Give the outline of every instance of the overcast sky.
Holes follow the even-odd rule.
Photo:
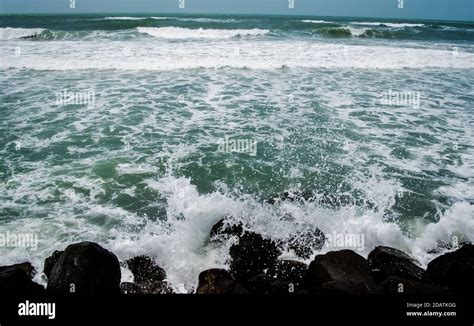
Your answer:
[[[288,2],[293,0],[185,0],[185,9],[179,9],[179,0],[76,0],[76,9],[69,9],[69,2],[74,0],[0,0],[0,13],[7,13],[180,13],[232,13],[255,14],[288,14],[326,16],[346,16],[408,18],[453,20],[474,21],[474,0],[294,0],[295,8],[288,9]],[[399,1],[403,2],[403,9],[398,8]]]

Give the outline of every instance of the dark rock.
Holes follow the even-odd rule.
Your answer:
[[[268,239],[264,239],[261,235],[251,232],[246,232],[240,238],[238,244],[234,244],[230,249],[231,262],[230,267],[231,272],[237,281],[247,280],[256,275],[261,274],[269,267],[275,264],[277,257],[281,254],[275,242]]]
[[[49,279],[50,275],[51,272],[54,266],[59,259],[61,255],[62,255],[64,251],[56,251],[58,250],[54,251],[52,255],[45,259],[43,271],[47,278]]]
[[[244,283],[245,288],[249,290],[251,294],[264,295],[287,295],[296,293],[300,294],[306,292],[300,287],[299,287],[293,282],[273,278],[266,274],[261,274],[253,277],[249,280]]]
[[[326,292],[349,293],[369,293],[376,292],[376,288],[368,262],[361,256],[350,250],[343,250],[326,253],[325,255],[317,255],[310,265],[307,273],[305,282],[306,286],[310,292]]]
[[[212,228],[210,233],[211,239],[211,240],[215,241],[219,241],[219,240],[228,238],[232,236],[236,236],[239,237],[243,234],[244,230],[242,224],[231,224],[225,219],[221,219],[220,221],[215,224]]]
[[[130,288],[132,294],[171,294],[173,291],[169,283],[165,281],[166,277],[166,273],[165,270],[158,266],[152,258],[145,256],[138,256],[126,261],[125,264],[130,270],[134,276],[134,286],[130,285],[125,285]]]
[[[441,286],[437,285],[409,279],[393,276],[387,276],[380,285],[380,292],[387,294],[397,294],[397,293],[429,295],[440,294],[448,294],[447,289]]]
[[[281,260],[276,262],[276,264],[268,269],[266,273],[271,279],[277,279],[286,283],[294,285],[295,291],[301,290],[305,279],[308,267],[307,265],[301,262],[289,260]]]
[[[0,267],[0,291],[1,295],[5,296],[12,295],[41,295],[44,291],[44,287],[32,281],[35,271],[34,267],[29,263],[23,263],[14,265]]]
[[[248,294],[250,293],[242,284],[238,283],[237,282],[232,292],[232,294]]]
[[[393,276],[415,281],[421,280],[424,270],[416,264],[415,260],[405,253],[397,249],[388,247],[378,246],[368,255],[368,262],[373,272],[373,276],[376,282],[380,282],[389,276]]]
[[[313,230],[309,229],[295,233],[296,234],[292,235],[288,242],[288,248],[293,250],[298,257],[305,259],[309,259],[313,253],[321,250],[325,244],[326,238],[323,232],[320,229],[316,228]]]
[[[259,294],[270,295],[277,294],[277,290],[275,286],[275,284],[273,284],[273,279],[268,276],[264,274],[260,274],[253,277],[249,280],[245,282],[245,285],[248,290],[253,294]]]
[[[281,280],[275,279],[265,274],[260,274],[253,277],[248,281],[244,283],[245,288],[249,290],[251,294],[268,295],[283,294],[287,294],[294,290],[294,286],[290,286],[290,284]]]
[[[460,248],[465,245],[470,244],[472,243],[466,238],[461,237],[461,239],[458,238],[456,242],[452,241],[447,242],[449,241],[439,240],[437,242],[437,247],[429,251],[428,250],[428,254],[437,255],[441,254],[446,251],[456,250],[456,249]]]
[[[154,295],[161,294],[172,294],[173,290],[170,284],[166,281],[153,281],[145,283],[139,284],[144,294],[150,294]]]
[[[166,274],[165,270],[160,267],[156,264],[154,260],[149,257],[145,256],[137,256],[125,262],[128,267],[134,276],[134,282],[139,284],[142,283],[147,283],[157,281],[162,281],[166,278]]]
[[[363,283],[354,282],[346,281],[331,281],[324,283],[320,286],[316,292],[327,294],[361,294],[374,293],[375,289],[371,287],[367,287],[367,285]],[[312,292],[315,292],[313,288]]]
[[[36,274],[36,270],[32,265],[32,264],[28,262],[24,262],[24,263],[17,264],[10,266],[13,267],[18,268],[23,270],[28,276],[31,279],[33,279]]]
[[[32,35],[20,37],[20,39],[26,40],[28,39],[32,39],[36,38],[40,36],[40,34],[36,33],[35,33]]]
[[[472,294],[474,291],[474,245],[470,244],[465,244],[463,247],[453,252],[445,254],[435,259],[429,263],[426,271],[423,276],[424,281],[446,286],[455,294]]]
[[[238,284],[229,272],[223,269],[212,269],[201,272],[199,276],[199,283],[198,287],[196,291],[197,294],[220,294],[239,293],[243,293],[248,292],[239,284]]]
[[[81,295],[85,295],[120,294],[120,283],[121,275],[119,262],[117,258],[114,254],[95,243],[89,242],[82,242],[74,244],[68,246],[64,252],[59,258],[52,269],[48,281],[47,290],[52,293],[63,294],[75,293]]]
[[[168,294],[172,294],[173,292],[171,285],[165,281],[152,281],[144,283],[136,284],[138,283],[127,282],[121,283],[120,288],[122,294],[141,295],[149,295]]]
[[[120,284],[120,290],[122,294],[130,294],[134,295],[139,294],[144,294],[144,292],[142,288],[138,285],[134,283],[130,282],[125,282]]]

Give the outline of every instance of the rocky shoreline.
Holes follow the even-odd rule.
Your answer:
[[[431,261],[425,270],[409,255],[397,249],[381,246],[374,248],[366,259],[352,250],[331,251],[325,254],[317,254],[309,265],[295,260],[280,260],[282,244],[263,237],[259,234],[248,231],[241,225],[231,225],[222,220],[211,229],[210,241],[217,242],[230,237],[238,237],[237,241],[230,248],[229,270],[221,269],[209,269],[201,272],[197,280],[196,294],[328,294],[332,295],[357,294],[428,294],[465,295],[474,291],[474,245],[468,243]],[[0,290],[4,293],[8,292],[26,296],[75,294],[84,296],[107,295],[146,295],[173,294],[173,287],[167,280],[165,271],[150,257],[138,256],[120,263],[115,254],[92,242],[82,242],[69,245],[64,251],[56,251],[45,260],[43,273],[47,279],[46,289],[32,280],[36,272],[30,262],[0,267]],[[323,248],[325,236],[319,229],[296,235],[286,243],[299,257],[308,258]],[[129,268],[134,277],[134,281],[121,283],[121,266]]]

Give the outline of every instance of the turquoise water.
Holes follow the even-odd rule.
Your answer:
[[[326,233],[363,234],[366,243],[360,254],[366,254],[376,245],[390,245],[410,252],[424,265],[440,242],[450,242],[454,235],[467,241],[474,238],[474,170],[473,125],[474,25],[468,23],[368,20],[342,18],[230,16],[156,16],[2,16],[0,22],[0,180],[0,227],[3,232],[36,233],[39,237],[39,250],[0,248],[2,264],[31,259],[40,268],[44,257],[73,241],[94,240],[111,249],[122,259],[138,254],[152,255],[164,266],[174,286],[194,287],[200,270],[227,265],[226,244],[219,246],[207,244],[208,231],[223,215],[245,221],[251,229],[281,240],[297,230],[318,226]],[[318,202],[265,204],[264,199],[284,191],[304,192],[352,199],[348,205],[329,207]],[[232,149],[232,141],[248,145]]]

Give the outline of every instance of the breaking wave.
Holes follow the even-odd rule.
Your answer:
[[[151,27],[138,27],[137,29],[139,33],[144,33],[157,38],[170,39],[226,39],[241,36],[253,36],[264,35],[270,32],[269,30],[259,29],[237,29],[233,30],[223,29],[205,29],[201,28],[197,29],[193,29],[176,27],[163,27],[159,28]]]
[[[46,29],[38,28],[13,28],[7,27],[5,28],[0,28],[0,40],[10,40],[17,39],[32,38],[40,35],[46,31]]]

